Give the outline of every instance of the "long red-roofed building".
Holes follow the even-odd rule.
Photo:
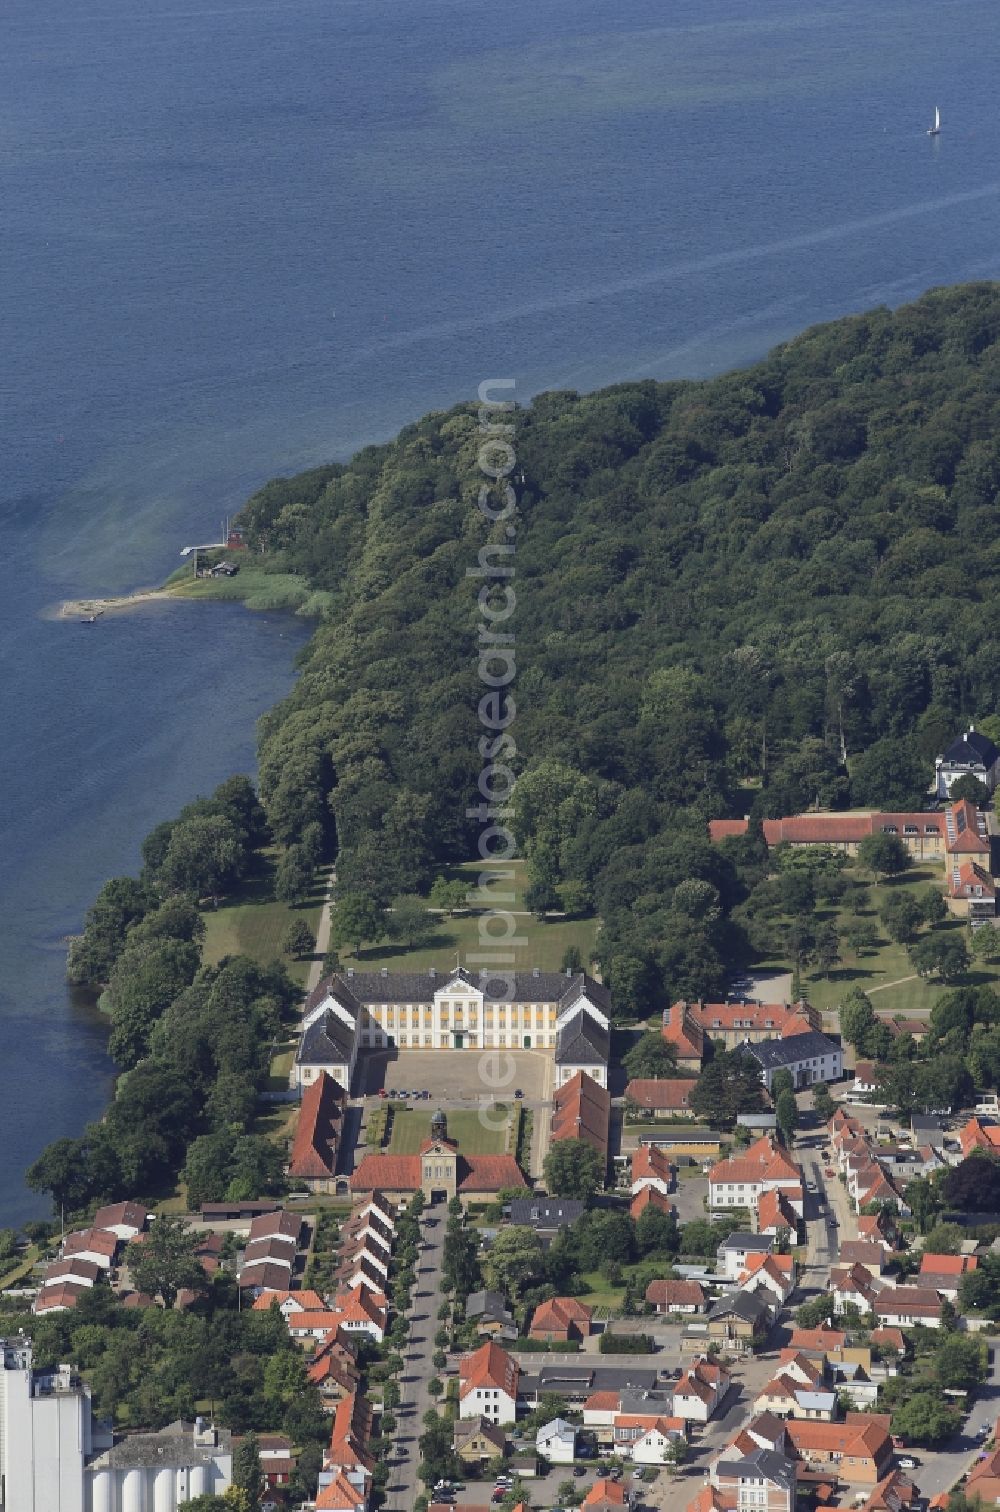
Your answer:
[[[342,1086],[322,1069],[316,1080],[307,1085],[303,1093],[289,1163],[289,1176],[303,1183],[314,1191],[331,1192],[336,1189],[335,1175],[342,1132],[346,1095]]]

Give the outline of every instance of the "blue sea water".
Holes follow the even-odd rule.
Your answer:
[[[253,720],[290,686],[301,622],[219,606],[152,609],[86,629],[44,618],[53,600],[157,581],[259,482],[382,438],[416,414],[472,394],[484,377],[513,376],[522,399],[545,386],[591,387],[634,376],[702,375],[750,360],[806,325],[878,303],[901,303],[930,285],[1000,275],[1000,128],[996,100],[1000,39],[994,0],[601,0],[165,0],[7,0],[0,22],[0,662],[3,698],[0,821],[0,1224],[29,1211],[21,1171],[43,1144],[98,1113],[110,1088],[101,1025],[66,994],[63,946],[104,877],[135,865],[142,834],[187,799],[253,762]],[[925,136],[935,103],[943,108],[943,135]]]

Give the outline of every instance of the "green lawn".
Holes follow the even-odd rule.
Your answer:
[[[836,1012],[848,990],[855,986],[872,995],[872,1003],[877,1013],[907,1017],[925,1015],[946,989],[937,979],[925,980],[915,975],[905,945],[893,943],[880,931],[878,948],[855,958],[845,940],[841,946],[843,959],[827,976],[808,968],[803,974],[803,991],[808,1001],[825,1013]],[[943,891],[945,874],[940,866],[928,865],[916,867],[897,880],[869,885],[866,905],[859,907],[816,909],[812,917],[815,923],[834,918],[842,930],[849,917],[869,918],[878,925],[878,911],[889,896],[900,891],[922,893],[933,886]],[[1000,981],[1000,965],[974,964],[967,980],[971,985],[985,985]],[[966,931],[965,921],[953,917],[938,927]],[[788,961],[767,962],[761,969],[788,970]],[[868,875],[848,867],[847,874],[867,879]]]
[[[506,1148],[505,1127],[494,1128],[489,1125],[502,1122],[495,1110],[490,1115],[488,1124],[481,1121],[478,1111],[448,1111],[447,1117],[449,1138],[456,1141],[462,1154],[493,1154],[504,1153]],[[394,1154],[416,1154],[423,1141],[430,1136],[430,1124],[433,1112],[432,1108],[397,1110],[394,1119],[389,1151]]]
[[[274,852],[263,853],[263,863],[259,871],[244,881],[218,908],[205,912],[206,934],[203,947],[203,959],[206,964],[214,964],[228,954],[244,953],[264,965],[282,954],[282,939],[293,918],[303,918],[315,935],[322,905],[323,878],[318,878],[316,894],[299,908],[274,900],[273,892]],[[301,983],[305,982],[311,961],[284,958],[291,976]]]
[[[512,899],[498,895],[493,906],[516,913],[517,935],[512,943],[515,969],[560,970],[566,948],[576,945],[586,966],[596,943],[597,918],[577,919],[554,918],[541,920],[523,912],[526,865],[520,860],[505,864],[513,873],[513,878],[494,885],[493,894],[513,894]],[[480,920],[485,908],[449,917],[440,916],[430,940],[416,949],[388,941],[364,947],[359,958],[342,949],[341,962],[363,971],[385,967],[391,970],[447,969],[459,961],[475,970],[481,965],[469,957],[502,948],[480,934]],[[475,890],[481,867],[477,861],[443,869],[449,880],[464,880]]]

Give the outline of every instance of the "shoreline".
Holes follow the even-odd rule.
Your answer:
[[[174,603],[182,596],[169,589],[161,587],[136,590],[128,594],[64,600],[47,612],[45,617],[56,619],[87,619],[109,613],[116,613],[136,608],[148,603],[169,601]]]

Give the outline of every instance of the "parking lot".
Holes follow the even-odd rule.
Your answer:
[[[509,1099],[518,1088],[523,1091],[525,1103],[548,1101],[551,1096],[553,1058],[551,1053],[522,1050],[484,1050],[442,1051],[401,1049],[390,1055],[372,1052],[359,1067],[359,1078],[363,1075],[363,1095],[372,1096],[383,1086],[389,1092],[400,1089],[426,1091],[436,1106],[468,1107],[479,1102]]]

